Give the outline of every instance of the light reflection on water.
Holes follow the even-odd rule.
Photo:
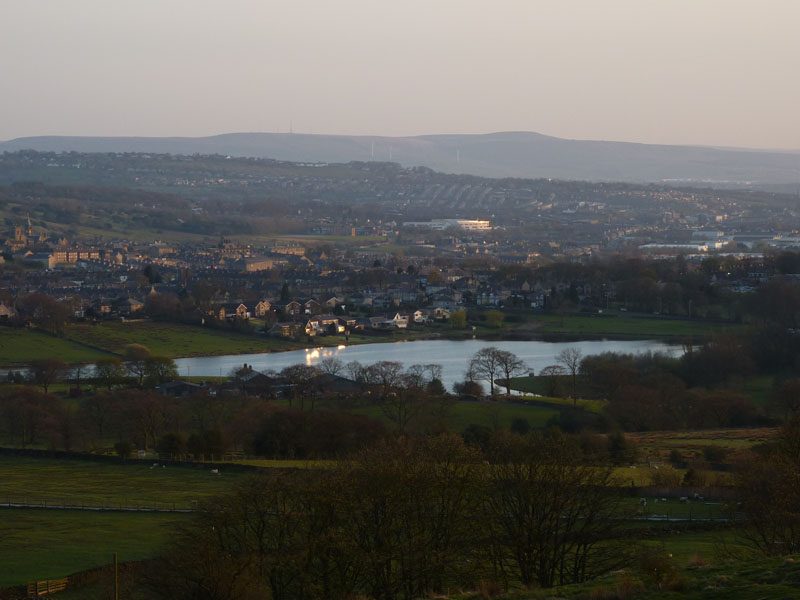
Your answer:
[[[443,382],[449,390],[456,381],[463,380],[467,364],[474,353],[483,347],[494,346],[514,353],[537,373],[546,366],[555,364],[557,355],[565,348],[579,348],[584,356],[606,352],[634,353],[659,352],[674,356],[682,354],[682,347],[658,341],[587,341],[573,342],[499,341],[468,340],[464,341],[427,340],[401,343],[384,343],[329,347],[316,347],[290,352],[186,358],[176,360],[181,376],[223,376],[245,363],[260,371],[277,371],[294,364],[316,365],[325,358],[334,357],[346,363],[352,361],[368,364],[383,360],[400,362],[407,366],[414,364],[441,364]]]

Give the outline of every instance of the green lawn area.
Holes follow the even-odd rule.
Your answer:
[[[23,329],[0,327],[0,366],[23,366],[31,360],[38,358],[56,358],[70,363],[91,362],[110,355],[106,352],[84,346],[67,339],[56,337],[35,329]]]
[[[554,333],[574,335],[602,335],[640,337],[666,337],[671,338],[691,336],[706,336],[712,333],[725,331],[733,333],[741,331],[747,326],[737,323],[723,323],[698,320],[663,318],[635,315],[626,313],[604,315],[566,315],[563,320],[557,315],[538,315],[529,322],[540,324],[542,333]]]
[[[66,336],[73,340],[117,354],[123,354],[125,345],[134,343],[144,345],[155,355],[166,356],[174,358],[179,357],[268,352],[298,349],[305,347],[303,344],[266,336],[180,324],[136,320],[128,321],[103,322],[96,325],[84,324],[72,324],[67,329]]]
[[[594,399],[587,399],[579,398],[574,400],[570,398],[551,397],[541,396],[530,397],[529,400],[550,405],[561,409],[577,407],[594,413],[599,414],[607,404],[607,401]]]
[[[531,400],[552,405],[559,408],[569,408],[575,406],[599,414],[607,404],[605,400],[577,398],[574,402],[572,398],[546,396],[549,385],[547,378],[538,376],[511,377],[511,389],[525,393],[534,395]],[[571,381],[568,376],[560,376],[561,384],[566,391],[570,389]],[[579,375],[577,389],[579,396],[584,383]]]
[[[501,429],[508,429],[515,418],[526,419],[532,428],[544,428],[550,419],[558,415],[559,409],[550,409],[542,407],[490,401],[484,402],[477,402],[459,401],[454,403],[447,422],[454,431],[463,432],[471,423]]]
[[[63,577],[76,572],[104,565],[113,562],[113,553],[118,551],[120,562],[153,557],[170,538],[170,526],[187,519],[184,514],[125,513],[119,512],[97,513],[86,511],[0,508],[0,587],[24,584],[29,581]]]
[[[740,545],[736,530],[728,528],[722,528],[717,530],[701,531],[685,531],[655,539],[655,543],[662,547],[666,554],[672,554],[679,566],[685,566],[689,560],[696,556],[700,556],[709,562],[719,561],[720,548],[724,546],[732,550],[741,551],[745,549]]]
[[[9,501],[39,503],[44,500],[48,503],[60,502],[99,506],[153,506],[164,507],[189,508],[192,502],[223,493],[244,476],[240,473],[226,472],[214,476],[208,469],[171,466],[151,469],[149,465],[140,463],[120,464],[96,461],[21,457],[0,455],[0,502]]]

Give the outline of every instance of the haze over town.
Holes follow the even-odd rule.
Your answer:
[[[762,148],[800,148],[800,116],[795,108],[800,88],[796,72],[800,41],[796,33],[800,7],[794,0],[715,0],[501,1],[456,0],[387,2],[348,0],[341,2],[236,0],[224,3],[144,0],[131,5],[92,0],[30,2],[7,0],[0,7],[0,71],[3,75],[3,114],[0,118],[0,140],[36,135],[195,136],[251,131],[400,136],[428,134],[532,131],[563,138]]]

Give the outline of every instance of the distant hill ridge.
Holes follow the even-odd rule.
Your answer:
[[[20,138],[0,143],[0,152],[29,149],[40,151],[131,152],[185,154],[216,154],[264,158],[300,162],[392,161],[407,166],[424,166],[438,171],[492,177],[551,178],[598,181],[664,182],[744,184],[748,183],[787,184],[800,182],[800,152],[661,145],[620,142],[568,140],[530,132],[504,132],[491,134],[435,135],[404,137],[325,135],[290,133],[235,133],[204,137],[91,137],[45,136]]]

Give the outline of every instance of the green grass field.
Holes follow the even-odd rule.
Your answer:
[[[630,433],[625,436],[636,445],[642,453],[655,458],[660,457],[665,460],[672,450],[677,450],[686,459],[702,455],[704,448],[709,447],[723,448],[731,453],[746,450],[774,439],[778,432],[777,428],[753,428],[751,429],[739,429],[675,432],[652,432]]]
[[[613,600],[623,599],[648,600],[785,600],[798,598],[797,592],[800,585],[800,557],[757,559],[749,561],[720,561],[708,565],[696,564],[687,566],[685,561],[663,552],[666,564],[672,563],[676,573],[670,584],[658,585],[649,577],[635,568],[625,569],[586,583],[564,586],[554,589],[528,590],[517,590],[493,596],[498,600]],[[468,592],[443,597],[450,600],[476,600],[487,597],[476,592]]]
[[[96,513],[86,511],[0,508],[0,587],[24,584],[29,581],[64,577],[73,573],[113,562],[113,553],[118,552],[120,561],[137,560],[154,556],[169,539],[171,526],[186,519],[186,515],[172,514],[122,513],[118,512]]]
[[[564,317],[562,326],[562,319],[556,315],[539,315],[530,320],[529,323],[538,324],[542,333],[554,334],[598,336],[602,335],[644,338],[648,337],[671,338],[694,336],[706,336],[712,333],[728,332],[735,333],[743,330],[746,325],[735,323],[727,323],[682,319],[669,319],[623,313],[613,313],[606,316],[572,315]]]
[[[492,429],[508,429],[515,418],[526,419],[532,428],[544,428],[548,421],[559,413],[559,409],[500,402],[466,401],[455,401],[444,407],[440,406],[432,407],[419,415],[418,421],[425,423],[439,415],[443,416],[446,424],[453,431],[461,433],[470,425],[474,424],[488,427]],[[383,411],[380,406],[372,405],[352,409],[353,412],[367,416],[385,423],[391,426],[391,422]],[[412,430],[414,425],[412,421]]]
[[[31,360],[38,358],[58,358],[67,362],[90,362],[110,355],[106,352],[86,347],[67,339],[55,337],[41,331],[33,329],[21,329],[0,327],[0,366],[23,366]]]
[[[454,431],[462,432],[471,424],[483,425],[493,428],[508,429],[515,418],[526,419],[532,428],[543,428],[551,418],[557,416],[558,410],[541,407],[499,402],[455,402],[447,422]]]
[[[115,551],[123,562],[156,556],[169,539],[171,527],[191,517],[173,513],[94,512],[70,510],[1,508],[0,516],[0,587],[23,584],[30,580],[62,577],[75,572],[109,564]],[[176,467],[157,469],[137,464],[114,464],[89,461],[46,459],[0,456],[0,494],[24,495],[29,492],[46,489],[50,498],[63,498],[79,503],[94,499],[111,504],[136,499],[164,504],[207,498],[229,489],[242,475],[226,473],[216,477],[206,470]],[[637,522],[631,524],[634,538],[644,537],[646,545],[669,557],[684,574],[689,590],[695,589],[694,571],[685,567],[697,555],[714,566],[702,568],[710,571],[727,568],[717,552],[721,543],[736,544],[735,532],[727,529],[666,531],[662,534],[642,536],[639,532],[652,527],[662,528],[661,523]],[[521,405],[462,402],[453,407],[451,418],[465,425],[474,422],[490,425],[498,421],[506,426],[514,416],[531,417],[543,409]],[[651,514],[667,514],[673,517],[720,517],[724,507],[698,502],[684,504],[672,499],[664,503],[650,500],[644,512]],[[558,598],[587,598],[587,591],[603,584],[609,577],[588,584],[559,589]],[[71,590],[65,597],[88,599],[101,597],[109,586],[95,584]],[[256,461],[262,466],[321,466],[320,461]],[[644,480],[650,475],[650,469],[617,469],[621,476]],[[536,592],[515,592],[510,598],[544,598]],[[769,579],[783,593],[783,576]],[[638,499],[625,500],[634,509],[638,509]],[[748,591],[751,583],[745,576],[741,584]]]
[[[123,322],[119,321],[100,323],[96,325],[84,324],[73,324],[67,328],[66,336],[70,339],[113,353],[122,354],[126,345],[135,343],[144,345],[155,355],[177,357],[266,352],[303,348],[304,345],[266,336],[252,335],[230,331],[188,325],[135,320]]]
[[[242,333],[224,329],[214,329],[190,325],[139,320],[104,322],[95,325],[85,324],[74,324],[68,327],[66,336],[70,339],[111,353],[122,354],[127,344],[141,344],[149,348],[152,354],[174,358],[182,357],[275,352],[303,349],[310,346],[335,346],[345,343],[344,336],[316,336],[310,342],[303,340],[299,341],[262,335]],[[357,334],[350,335],[347,345],[392,341],[394,339],[410,339],[419,333],[411,332],[402,336],[368,336]]]
[[[152,468],[145,464],[120,464],[86,460],[77,460],[0,456],[0,502],[13,501],[26,501],[32,503],[52,503],[61,501],[71,504],[81,504],[95,506],[147,506],[170,507],[174,503],[177,508],[188,508],[192,502],[223,493],[244,476],[240,473],[224,472],[217,476],[204,468],[181,467]]]

